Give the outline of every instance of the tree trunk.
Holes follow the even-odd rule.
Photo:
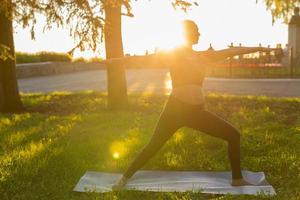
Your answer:
[[[114,5],[113,7],[109,5],[105,5],[105,36],[104,34],[106,53],[106,59],[118,57],[123,57],[122,31],[121,30],[121,5]],[[126,107],[128,105],[127,88],[126,80],[125,67],[122,65],[111,64],[107,66],[107,74],[108,80],[107,85],[108,85],[107,89],[108,93],[108,108],[118,109]]]
[[[16,75],[16,61],[9,58],[4,61],[0,59],[0,112],[18,112],[23,110],[22,103],[19,94]],[[13,36],[13,31],[12,20],[8,19],[0,9],[0,31],[1,29],[0,38],[0,43],[5,45],[10,48],[9,53],[15,57],[14,43]]]

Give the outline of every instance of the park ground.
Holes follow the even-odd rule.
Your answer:
[[[206,109],[216,113],[229,121],[240,130],[241,140],[242,168],[253,171],[264,171],[267,179],[273,186],[278,194],[274,197],[242,195],[238,196],[224,195],[210,195],[190,192],[182,193],[141,192],[135,191],[110,192],[105,194],[89,193],[77,193],[72,190],[82,175],[88,170],[114,172],[122,172],[134,158],[142,147],[150,138],[161,110],[168,97],[162,94],[130,94],[129,99],[130,104],[127,109],[116,111],[109,110],[106,106],[108,95],[104,92],[96,92],[86,91],[79,92],[22,93],[22,100],[27,109],[25,112],[17,114],[0,114],[0,188],[1,200],[12,199],[104,199],[113,200],[168,199],[176,200],[205,199],[265,199],[296,200],[300,199],[300,98],[286,98],[259,96],[239,96],[210,93],[206,95]],[[185,127],[178,130],[153,159],[152,158],[142,169],[216,171],[230,170],[227,154],[227,147],[226,142]],[[118,158],[113,156],[119,154]]]
[[[267,78],[252,79],[248,78],[218,78],[206,77],[203,84],[203,89],[205,93],[209,92],[235,94],[240,95],[262,95],[283,97],[281,96],[290,97],[300,97],[300,79],[294,79],[284,78],[280,79],[276,78],[275,79]],[[65,74],[59,74],[55,75],[34,77],[18,79],[20,92],[41,92],[64,91],[76,91],[76,92],[84,90],[107,91],[107,71],[102,69],[98,70],[84,71]],[[126,77],[128,93],[154,93],[167,94],[171,92],[172,88],[170,74],[168,69],[126,69]]]

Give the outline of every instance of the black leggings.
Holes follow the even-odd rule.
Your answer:
[[[186,126],[208,134],[212,136],[224,139],[228,142],[228,154],[232,170],[232,178],[237,179],[242,178],[240,166],[240,134],[231,124],[212,113],[205,110],[204,109],[203,105],[189,104],[181,101],[171,95],[170,96],[161,113],[154,132],[149,142],[141,151],[134,161],[130,165],[123,175],[128,178],[129,178],[146,163],[149,159],[153,157],[154,155],[179,128]]]

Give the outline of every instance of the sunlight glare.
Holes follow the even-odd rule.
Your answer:
[[[164,93],[169,95],[171,93],[172,87],[172,83],[170,75],[170,72],[167,72],[165,78],[164,83],[165,87],[163,88],[165,88],[165,92]]]
[[[169,21],[168,24],[160,24],[160,30],[165,30],[160,32],[160,37],[157,38],[157,41],[156,46],[158,50],[168,51],[173,49],[176,47],[181,46],[184,42],[183,31],[181,27],[181,23],[178,21],[174,21]]]

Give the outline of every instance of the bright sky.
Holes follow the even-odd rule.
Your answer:
[[[155,0],[149,1],[141,0],[137,2],[133,2],[133,8],[134,18],[123,17],[123,37],[124,53],[137,54],[144,54],[146,50],[153,52],[155,47],[168,47],[172,46],[178,42],[179,32],[178,30],[180,21],[184,19],[192,19],[198,24],[201,34],[200,39],[198,44],[194,46],[194,50],[203,50],[208,48],[210,43],[217,49],[226,48],[232,41],[236,46],[240,43],[246,46],[257,46],[260,42],[265,46],[269,44],[274,46],[279,43],[286,45],[288,37],[287,32],[288,26],[279,21],[272,25],[272,18],[270,13],[261,1],[257,5],[255,0],[201,0],[198,7],[194,6],[187,14],[182,11],[173,9],[169,1]],[[26,52],[48,51],[65,52],[71,49],[74,44],[66,30],[54,29],[43,34],[41,30],[43,18],[40,18],[37,28],[36,41],[30,40],[30,33],[28,29],[24,30],[19,26],[16,26],[15,40],[16,50]],[[92,56],[92,52],[76,52],[75,56]],[[105,53],[102,45],[99,56],[104,57]]]

